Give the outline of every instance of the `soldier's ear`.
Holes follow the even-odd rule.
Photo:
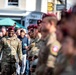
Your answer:
[[[50,25],[54,25],[54,22],[52,21],[50,21]]]
[[[49,21],[50,25],[52,25],[52,21]]]

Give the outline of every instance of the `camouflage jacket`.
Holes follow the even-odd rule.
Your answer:
[[[31,46],[31,50],[29,51],[29,55],[32,56],[36,55],[37,57],[39,52],[39,47],[40,43],[39,45],[40,39],[41,38],[36,38],[32,41]]]
[[[56,38],[56,34],[54,33],[50,34],[48,37],[47,35],[46,42],[46,46],[50,45],[49,46],[49,52],[50,52],[48,56],[47,65],[49,67],[55,68],[53,67],[55,67],[54,63],[55,65],[55,61],[59,51],[61,47],[60,43],[58,42]]]
[[[2,58],[2,62],[13,62],[13,61],[18,62],[18,60],[21,61],[22,59],[22,49],[20,40],[15,36],[11,37],[12,38],[8,37],[5,37],[0,40],[0,53],[2,50],[3,53]],[[15,61],[15,60],[16,60],[17,61]]]
[[[65,56],[64,54],[62,54],[58,55],[58,56],[55,63],[55,67],[54,72],[55,70],[54,74],[55,73],[54,75],[75,75],[76,73],[74,70],[73,66],[75,63],[74,64],[74,60],[75,59],[71,58],[70,59]],[[58,74],[56,71],[58,68],[60,70]]]
[[[45,39],[41,41],[41,46],[40,46],[39,56],[38,57],[39,57],[39,60],[38,60],[38,65],[40,65],[44,63],[49,67],[51,67],[54,68],[54,63],[55,63],[56,57],[61,46],[60,43],[56,40],[56,34],[55,33],[52,33],[52,34],[48,34],[48,36]],[[48,50],[47,49],[45,50],[45,48],[49,46]],[[49,53],[48,52],[49,52]],[[46,57],[47,57],[47,58]],[[45,59],[46,58],[46,59]],[[42,61],[43,60],[43,61]],[[45,62],[46,61],[46,62]]]

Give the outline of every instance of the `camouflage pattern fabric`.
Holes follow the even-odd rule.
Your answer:
[[[30,47],[31,45],[31,50],[29,52],[29,56],[36,56],[34,55],[38,56],[39,50],[40,50],[38,46],[40,45],[39,42],[40,42],[40,38],[35,38],[31,44]]]
[[[2,38],[2,40],[0,40],[0,51],[2,51],[3,52],[3,55],[2,55],[2,60],[1,60],[1,73],[2,73],[2,75],[10,75],[13,74],[14,72],[16,72],[16,67],[15,67],[15,63],[18,62],[22,60],[22,47],[21,47],[21,43],[20,40],[16,36],[11,37],[10,39],[9,37],[4,37],[4,38]],[[18,55],[18,58],[17,58],[17,55]],[[18,61],[18,60],[20,60]],[[19,59],[18,59],[19,58]]]
[[[52,33],[52,34],[48,34],[48,36],[44,39],[41,41],[41,46],[40,47],[39,55],[38,55],[38,66],[37,67],[36,73],[37,75],[41,75],[44,74],[45,75],[46,74],[46,75],[51,75],[53,71],[54,65],[55,64],[55,60],[56,60],[57,55],[60,48],[61,47],[60,43],[56,40],[56,34],[55,33]],[[40,67],[42,66],[42,69],[43,71],[41,71]],[[40,71],[42,72],[40,73]],[[39,74],[37,74],[38,72]],[[43,64],[45,64],[43,65]],[[45,72],[47,72],[45,73]],[[40,69],[40,70],[39,69]],[[43,72],[44,72],[44,73]]]

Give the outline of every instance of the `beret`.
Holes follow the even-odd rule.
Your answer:
[[[8,29],[8,31],[13,30],[15,30],[15,27],[14,26],[10,26]]]
[[[53,17],[57,18],[57,16],[55,14],[51,13],[46,13],[48,14],[44,13],[42,17],[42,19],[46,17]]]
[[[35,28],[33,29],[38,29],[38,26],[36,25],[32,26]]]

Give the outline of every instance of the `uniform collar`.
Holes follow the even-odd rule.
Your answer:
[[[44,39],[45,42],[49,41],[47,40],[52,38],[50,37],[54,38],[55,41],[56,39],[56,34],[54,33],[49,33]],[[50,41],[51,41],[52,40],[50,40]]]
[[[17,37],[17,35],[15,34],[11,37],[8,36],[7,39],[10,40],[15,40]]]

